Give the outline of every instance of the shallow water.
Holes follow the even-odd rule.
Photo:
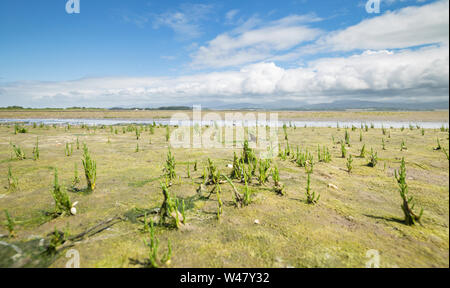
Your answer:
[[[34,118],[32,119],[0,119],[0,124],[13,123],[21,123],[25,125],[39,124],[52,125],[54,124],[59,125],[79,125],[83,124],[91,126],[110,125],[124,125],[137,124],[146,125],[156,123],[157,125],[184,126],[190,126],[198,124],[204,126],[208,125],[211,126],[216,125],[220,127],[225,126],[241,126],[245,123],[245,126],[255,126],[258,122],[252,121],[226,121],[222,120],[218,121],[182,121],[166,119],[142,119],[138,120],[126,119],[40,119]],[[338,127],[350,127],[355,126],[359,128],[362,125],[374,125],[375,128],[389,128],[391,127],[396,128],[409,127],[409,125],[418,126],[427,129],[438,129],[442,127],[449,127],[449,122],[401,121],[324,121],[304,120],[302,121],[293,121],[259,122],[258,125],[266,126],[265,125],[282,127],[285,124],[289,126],[304,127]]]

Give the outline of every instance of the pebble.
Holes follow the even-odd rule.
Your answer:
[[[338,190],[338,187],[335,185],[330,183],[329,182],[328,187],[333,189]]]
[[[260,223],[260,222],[257,218],[255,221],[254,219],[254,224],[259,225]]]

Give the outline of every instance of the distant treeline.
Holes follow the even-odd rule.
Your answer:
[[[20,106],[9,106],[7,107],[0,107],[0,110],[125,110],[123,111],[132,110],[191,110],[192,108],[193,107],[185,106],[168,106],[156,108],[124,108],[120,107],[106,108],[81,107],[56,108],[27,108]]]
[[[77,107],[59,108],[28,108],[20,106],[9,106],[7,107],[0,107],[0,110],[106,110],[108,109],[99,108],[95,108]]]
[[[149,110],[147,111],[156,110],[192,110],[192,107],[186,106],[162,106],[164,107],[154,108],[129,108],[115,107],[108,109],[111,110]]]

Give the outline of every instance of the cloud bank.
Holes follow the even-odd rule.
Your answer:
[[[415,102],[448,101],[449,89],[449,50],[448,37],[449,1],[445,0],[418,7],[409,7],[365,20],[356,25],[338,31],[326,32],[311,26],[321,19],[313,15],[293,15],[264,24],[253,17],[230,32],[221,34],[205,44],[192,54],[192,66],[212,70],[220,68],[220,72],[197,73],[192,75],[175,77],[107,78],[90,78],[61,82],[20,82],[0,84],[0,106],[17,105],[37,107],[83,106],[96,107],[132,106],[154,107],[172,105],[188,105],[202,103],[271,103],[278,101],[288,103],[301,102],[312,103],[329,102],[340,99],[353,99],[377,101],[411,101]],[[302,54],[336,51],[346,52],[343,57],[321,58],[288,68],[276,63],[276,59],[300,61]],[[231,21],[237,11],[227,15]]]

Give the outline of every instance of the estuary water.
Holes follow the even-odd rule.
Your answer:
[[[220,127],[243,126],[253,126],[257,125],[262,126],[268,125],[281,127],[285,124],[289,126],[304,127],[336,127],[338,126],[342,128],[355,126],[359,128],[362,125],[374,126],[376,128],[400,128],[404,127],[407,128],[411,125],[427,129],[438,129],[442,127],[449,128],[449,122],[436,122],[414,121],[331,121],[309,120],[280,120],[275,122],[237,121],[227,121],[223,120],[211,121],[186,121],[166,119],[141,119],[137,120],[129,119],[40,119],[35,118],[31,119],[0,119],[0,124],[10,124],[19,123],[25,125],[41,124],[48,125],[81,125],[83,124],[91,126],[129,125],[133,124],[142,125],[147,125],[155,123],[158,125],[181,126],[192,126],[196,125],[207,126],[211,126],[216,125]]]

